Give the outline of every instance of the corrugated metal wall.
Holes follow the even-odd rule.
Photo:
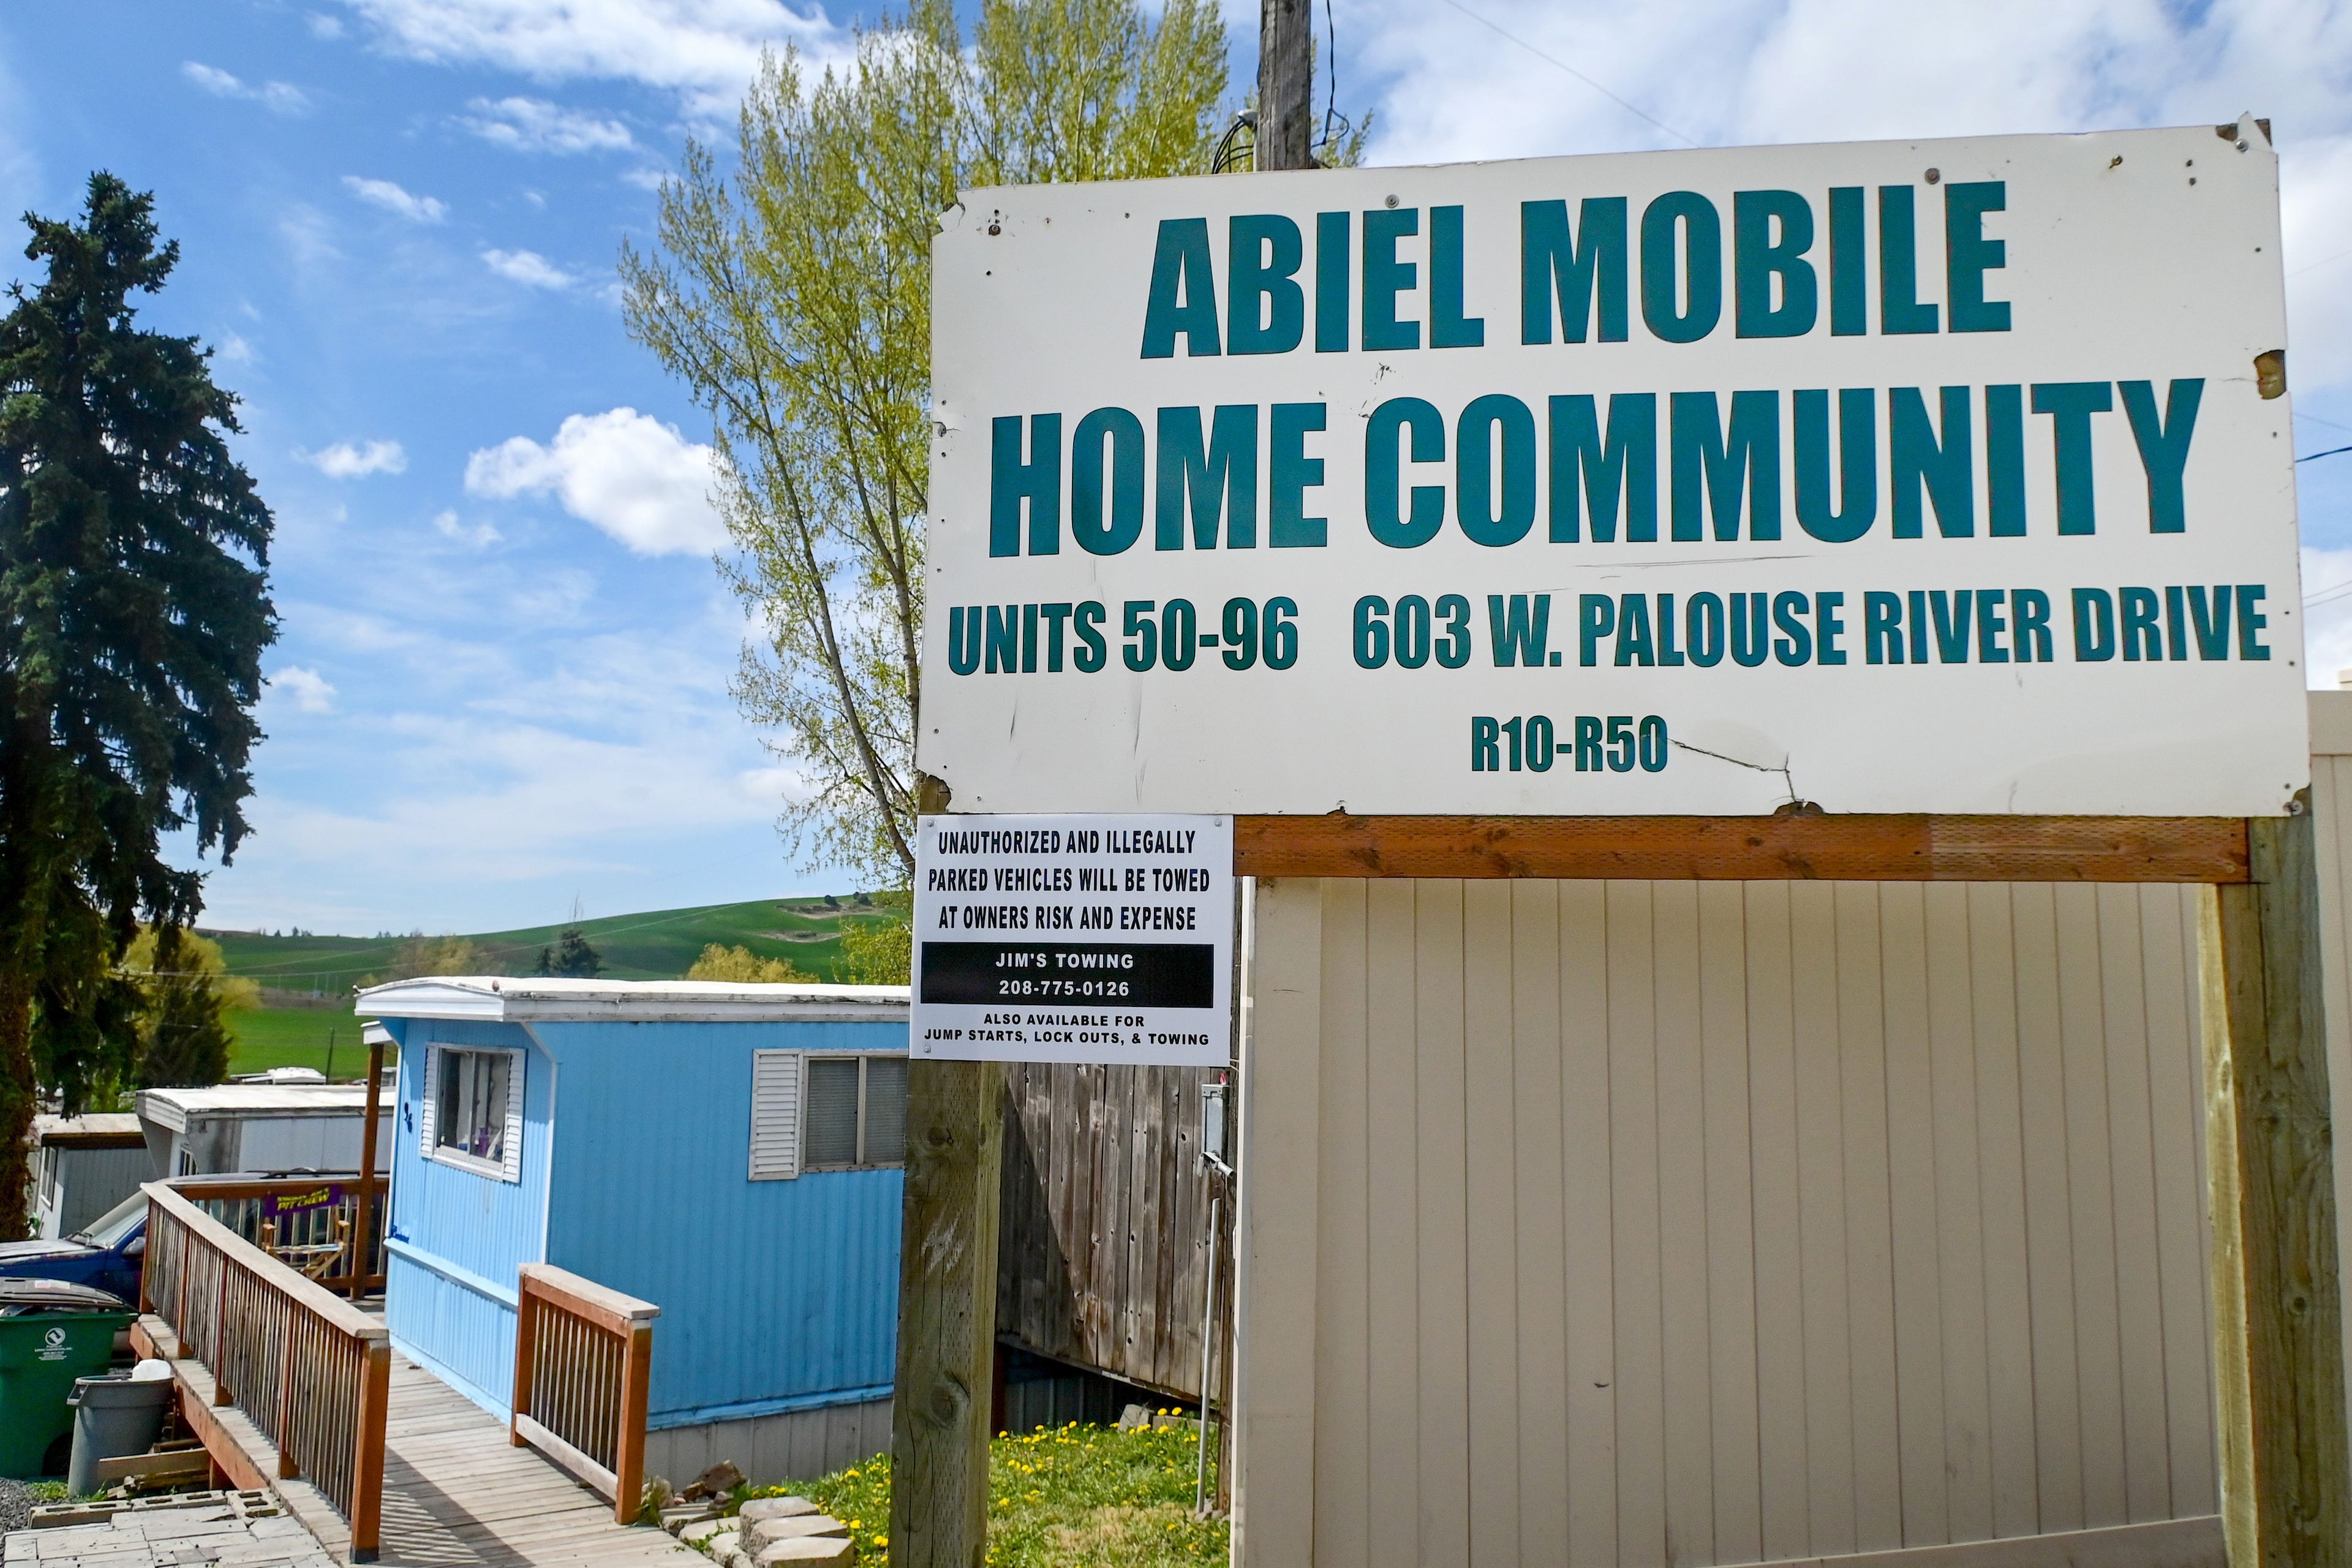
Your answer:
[[[562,1085],[547,1261],[658,1305],[650,1407],[655,1426],[751,1415],[791,1405],[886,1396],[894,1377],[902,1176],[898,1169],[810,1172],[793,1180],[749,1181],[752,1049],[905,1049],[905,1023],[541,1024],[532,1028],[561,1062]]]
[[[58,1162],[56,1187],[42,1187],[37,1201],[40,1237],[47,1240],[65,1237],[85,1228],[157,1175],[150,1152],[142,1144],[126,1148],[56,1147],[47,1157]]]
[[[1255,988],[1262,1020],[1248,1150],[1276,1204],[1251,1246],[1247,1560],[1333,1563],[1718,1564],[1848,1553],[2212,1515],[2216,1503],[2197,1038],[2195,889],[2113,887],[1330,880],[1262,884]],[[1284,1071],[1320,1089],[1304,1122],[1268,1101]],[[1310,1026],[1318,1058],[1279,1065]],[[1268,1145],[1305,1133],[1313,1151],[1273,1154]]]
[[[555,1074],[548,1058],[520,1027],[512,1025],[394,1019],[386,1026],[400,1042],[398,1100],[393,1117],[391,1226],[387,1250],[386,1322],[396,1345],[478,1402],[502,1413],[511,1398],[515,1289],[519,1264],[541,1259],[550,1171],[550,1126],[555,1100]],[[419,1108],[429,1043],[524,1047],[524,1124],[520,1183],[509,1183],[428,1159],[421,1147]]]

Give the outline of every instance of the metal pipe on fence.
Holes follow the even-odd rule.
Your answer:
[[[1202,1331],[1201,1388],[1197,1437],[1195,1512],[1202,1513],[1205,1508],[1209,1421],[1213,1390],[1211,1381],[1214,1340],[1221,1193],[1213,1192],[1210,1208],[1209,1254]]]

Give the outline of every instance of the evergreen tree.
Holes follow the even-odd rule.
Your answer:
[[[602,970],[601,958],[578,926],[562,928],[553,947],[542,947],[539,955],[537,970],[538,974],[553,977],[592,978]]]
[[[146,983],[131,1081],[138,1088],[204,1086],[220,1083],[227,1075],[231,1040],[223,1015],[225,997],[216,975],[201,967],[191,949],[194,941],[179,927],[166,926],[155,933],[153,975]]]
[[[21,1235],[28,1197],[27,1132],[44,1086],[76,1113],[100,1081],[128,1078],[138,988],[116,968],[144,920],[164,929],[188,926],[201,910],[202,873],[165,863],[159,837],[188,829],[201,855],[219,848],[224,865],[244,837],[262,651],[276,635],[265,575],[272,518],[225,442],[237,429],[235,397],[213,384],[207,353],[195,341],[139,329],[131,296],[158,290],[178,261],[177,244],[159,245],[149,197],[103,172],[92,176],[79,221],[26,217],[34,236],[25,254],[47,270],[37,286],[16,285],[0,328],[0,1239]]]

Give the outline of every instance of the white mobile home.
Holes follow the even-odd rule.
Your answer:
[[[367,1085],[359,1083],[325,1085],[244,1084],[142,1090],[137,1098],[137,1118],[155,1177],[231,1173],[358,1171],[362,1159]],[[388,1102],[379,1113],[377,1172],[389,1170],[391,1110]]]
[[[74,1235],[129,1195],[154,1173],[138,1117],[121,1113],[96,1113],[73,1118],[46,1115],[36,1118],[37,1236],[44,1240]]]

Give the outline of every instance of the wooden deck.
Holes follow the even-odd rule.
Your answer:
[[[541,1563],[585,1568],[701,1565],[706,1560],[660,1531],[615,1525],[610,1504],[534,1451],[511,1446],[503,1424],[395,1352],[393,1363],[379,1561],[389,1568],[522,1568]]]
[[[530,1448],[511,1447],[505,1425],[395,1352],[392,1363],[378,1563],[392,1568],[699,1568],[708,1561],[658,1530],[616,1525],[610,1504]],[[301,1479],[277,1479],[277,1455],[240,1408],[212,1405],[215,1384],[210,1370],[195,1359],[173,1359],[177,1342],[162,1320],[148,1315],[136,1327],[143,1348],[172,1361],[186,1408],[233,1485],[276,1489],[294,1516],[340,1561],[350,1562],[350,1532],[322,1494]]]

